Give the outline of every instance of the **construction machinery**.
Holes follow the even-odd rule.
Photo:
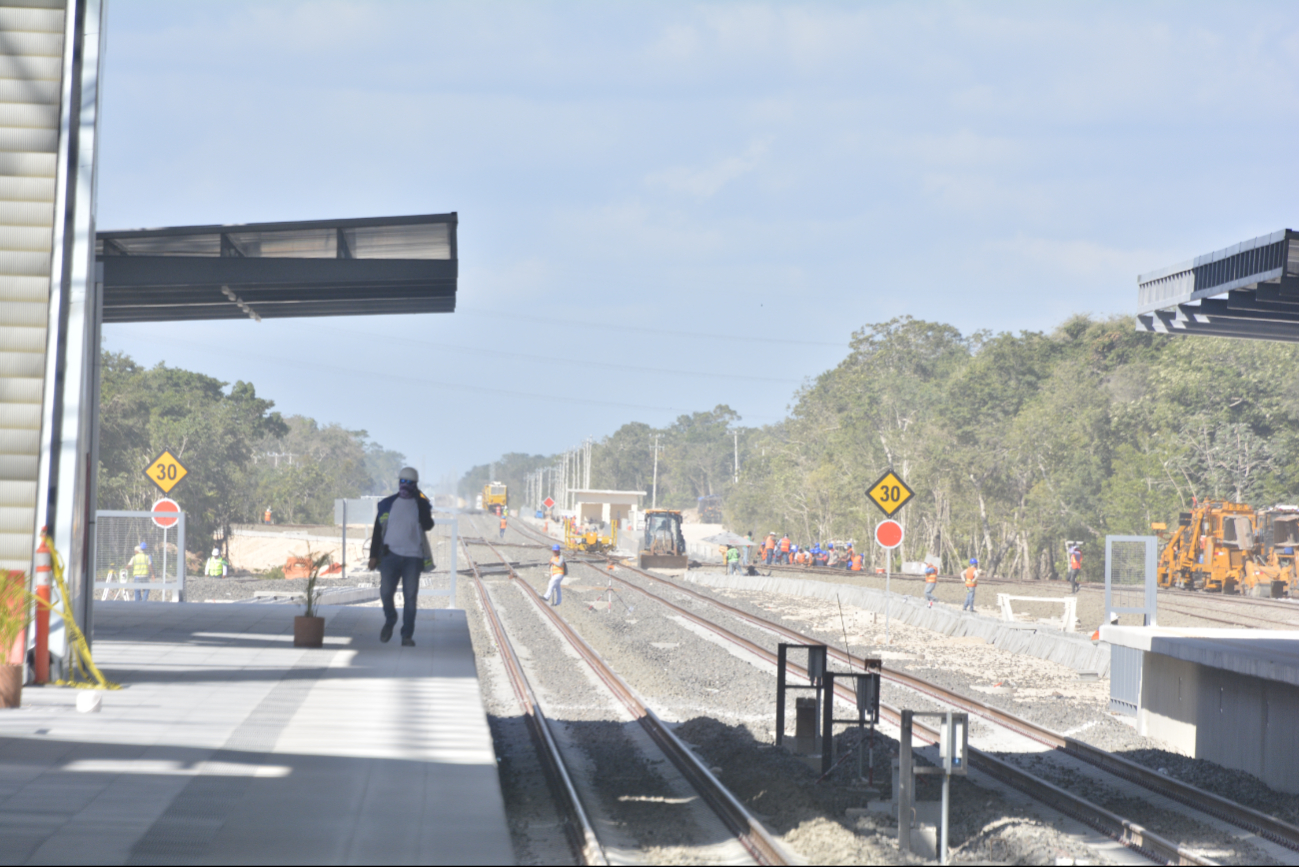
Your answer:
[[[1177,528],[1170,533],[1156,569],[1159,587],[1229,593],[1250,592],[1262,577],[1256,559],[1258,545],[1255,532],[1256,511],[1248,505],[1221,501],[1200,501],[1188,512],[1180,513]]]
[[[574,519],[567,519],[565,523],[565,547],[588,553],[602,553],[613,550],[617,545],[617,534],[616,525],[607,533],[601,533],[601,529],[592,525],[582,526]]]
[[[1254,557],[1247,565],[1249,585],[1246,591],[1255,596],[1278,598],[1289,595],[1299,574],[1296,568],[1296,552],[1299,548],[1299,505],[1278,505],[1258,512],[1256,518],[1256,534],[1258,545]]]
[[[491,481],[483,487],[481,509],[496,515],[501,515],[507,504],[507,485],[497,481]]]
[[[680,510],[650,509],[645,512],[645,529],[642,549],[639,556],[639,564],[641,568],[685,569],[688,565],[688,559],[685,540],[682,530],[682,514]]]

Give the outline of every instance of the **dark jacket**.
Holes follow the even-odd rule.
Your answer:
[[[394,494],[378,502],[376,519],[373,528],[370,550],[371,558],[378,559],[390,552],[383,540],[386,526],[392,506],[398,495]],[[417,491],[416,499],[417,503],[419,524],[423,532],[427,532],[435,527],[432,515],[431,502],[422,491]]]

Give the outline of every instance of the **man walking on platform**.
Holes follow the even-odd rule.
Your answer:
[[[1072,593],[1077,593],[1079,589],[1079,580],[1082,564],[1082,553],[1080,548],[1076,544],[1069,549],[1069,563],[1068,578]]]
[[[414,646],[413,635],[421,570],[433,561],[425,533],[434,527],[431,503],[418,487],[418,471],[408,466],[399,472],[399,492],[379,501],[371,541],[369,568],[380,572],[380,593],[385,619],[380,635],[381,642],[389,641],[398,618],[395,606],[395,591],[400,578],[404,597],[401,637],[403,646]]]
[[[928,603],[928,607],[932,609],[935,599],[934,592],[935,594],[938,577],[936,566],[927,562],[924,569],[924,576],[925,584],[924,597]]]
[[[552,548],[552,557],[549,564],[550,572],[550,580],[543,598],[555,606],[562,603],[562,581],[567,575],[567,563],[562,555],[560,546],[556,543]]]
[[[964,582],[967,590],[967,595],[964,603],[962,607],[962,611],[969,610],[972,614],[974,611],[974,599],[980,573],[977,558],[971,558],[968,567],[963,573]]]

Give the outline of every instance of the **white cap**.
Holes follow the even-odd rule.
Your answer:
[[[219,556],[219,548],[214,548],[212,551],[212,556]]]
[[[414,468],[410,467],[406,467],[401,469],[398,475],[398,479],[406,479],[417,482],[419,481],[419,472]]]

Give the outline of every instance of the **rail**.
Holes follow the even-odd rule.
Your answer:
[[[659,718],[576,631],[543,600],[533,587],[510,568],[510,577],[525,589],[525,593],[538,607],[644,729],[651,738],[759,864],[780,865],[788,863],[780,847],[770,833],[762,825],[708,769],[693,752],[681,742]],[[490,541],[485,545],[504,562],[510,562]]]
[[[483,583],[477,566],[466,550],[466,557],[473,572],[474,585],[498,647],[510,682],[521,709],[561,813],[565,816],[565,831],[571,845],[585,865],[605,865],[609,862],[583,806],[548,723]]]
[[[882,675],[891,681],[981,717],[997,725],[1080,758],[1116,776],[1131,781],[1290,848],[1299,849],[1299,829],[1260,812],[1164,776],[1135,763],[1050,730],[982,702],[931,683],[907,673],[885,668]],[[971,764],[1056,809],[1083,822],[1132,849],[1170,863],[1216,864],[1141,826],[971,746]],[[697,614],[586,560],[578,563],[605,575],[775,665],[778,659],[774,653]],[[798,644],[811,640],[804,635],[642,569],[614,561],[617,568],[624,568]],[[829,655],[850,666],[865,667],[861,658],[828,646]],[[938,733],[917,723],[913,728],[932,743],[938,742]],[[895,723],[900,723],[900,711],[881,703],[881,713]],[[836,695],[853,704],[856,697],[845,687],[836,687]],[[789,662],[786,669],[804,678],[807,672]]]

